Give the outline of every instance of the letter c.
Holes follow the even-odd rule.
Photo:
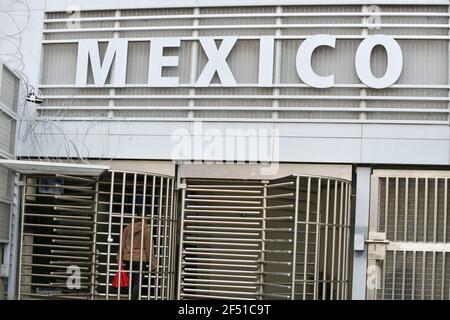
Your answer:
[[[312,68],[311,61],[312,56],[313,52],[317,47],[324,46],[335,48],[336,37],[329,35],[315,35],[304,40],[301,44],[298,50],[296,58],[296,66],[297,72],[301,80],[307,84],[313,87],[318,88],[328,88],[334,86],[334,75],[326,76],[320,76],[315,73]]]

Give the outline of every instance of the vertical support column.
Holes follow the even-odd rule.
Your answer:
[[[296,278],[297,254],[298,228],[299,202],[300,196],[299,198],[300,186],[300,177],[296,175],[295,180],[295,194],[294,217],[294,227],[293,240],[292,261],[292,265],[291,288],[291,295],[290,299],[295,301]],[[303,286],[307,285],[303,281]],[[306,261],[303,262],[306,263]]]
[[[368,252],[365,243],[368,237],[369,220],[370,200],[371,174],[371,167],[356,167],[356,197],[355,220],[354,248],[353,257],[353,270],[352,293],[352,300],[364,300],[366,297],[366,285],[367,263]]]
[[[265,247],[266,239],[266,219],[267,213],[266,215],[267,199],[267,185],[269,182],[268,180],[262,181],[263,185],[263,208],[262,212],[261,233],[261,252],[259,268],[259,276],[258,299],[262,301],[264,293],[265,277],[264,275],[265,271],[265,267],[264,263],[266,260],[265,255],[266,251]]]
[[[272,106],[274,111],[272,113],[272,119],[279,119],[279,112],[275,110],[279,107],[279,99],[276,98],[280,95],[280,90],[279,86],[281,81],[280,76],[281,78],[281,63],[282,65],[281,58],[281,40],[276,38],[282,35],[282,29],[278,26],[281,26],[283,22],[281,15],[283,11],[283,7],[277,5],[276,10],[277,17],[276,22],[277,27],[275,31],[275,45],[274,54],[275,58],[274,73],[274,85],[272,90],[272,94],[274,98],[272,101]]]
[[[19,255],[21,243],[20,237],[22,236],[23,232],[19,233],[20,229],[20,213],[22,200],[21,188],[24,184],[20,180],[19,174],[16,174],[14,178],[13,197],[11,213],[10,230],[10,241],[5,250],[5,256],[10,260],[4,262],[8,264],[8,278],[7,299],[10,300],[19,299],[19,288],[20,284],[18,278],[20,274],[19,266],[21,264]],[[25,192],[23,188],[22,192]]]
[[[198,48],[199,36],[198,29],[194,29],[199,25],[200,8],[197,7],[193,9],[193,14],[195,18],[193,20],[193,25],[194,27],[192,31],[192,36],[193,38],[191,48],[191,58],[190,65],[191,67],[189,81],[190,86],[189,93],[190,96],[195,96],[196,94],[195,84],[197,75],[198,57],[199,52]],[[195,98],[190,99],[188,104],[189,108],[188,117],[194,119],[195,115],[194,109],[196,102]]]
[[[91,271],[91,300],[95,300],[96,296],[96,284],[97,262],[97,236],[98,214],[98,203],[99,185],[100,183],[99,178],[97,178],[95,188],[96,192],[94,197],[95,201],[94,205],[95,209],[93,220],[94,221],[93,228],[93,234],[92,253],[91,264],[92,262]]]
[[[114,113],[114,108],[116,104],[114,99],[109,99],[108,102],[108,107],[110,107],[108,111],[108,117],[110,118],[114,118],[115,114]],[[116,30],[120,27],[120,21],[119,19],[121,15],[121,10],[116,10],[115,13],[115,17],[116,19],[114,23],[114,28],[116,28]],[[114,87],[109,89],[108,93],[111,97],[116,95],[116,88]],[[113,33],[113,38],[116,38],[114,39],[120,38],[120,34],[117,30]]]
[[[179,188],[181,189],[181,210],[180,215],[181,213],[180,222],[180,233],[179,237],[180,241],[179,246],[178,269],[177,300],[181,300],[181,294],[182,290],[181,286],[182,274],[183,270],[182,269],[183,265],[182,261],[183,257],[183,248],[184,216],[185,201],[186,189],[186,185],[184,181],[183,181]]]
[[[359,114],[359,119],[362,121],[366,120],[367,115],[365,111],[367,107],[367,100],[364,100],[364,97],[367,96],[367,90],[366,88],[362,88],[358,91],[360,96],[359,106],[361,110]],[[362,26],[367,26],[368,22],[368,10],[369,10],[367,5],[363,5],[361,9],[363,14],[361,21]],[[363,27],[361,30],[361,35],[365,37],[368,36],[368,29],[367,27]]]

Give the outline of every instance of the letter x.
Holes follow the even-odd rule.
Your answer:
[[[216,71],[220,79],[222,85],[235,85],[236,81],[226,61],[228,55],[239,37],[235,36],[229,37],[224,37],[218,49],[216,45],[213,37],[200,37],[199,39],[204,51],[208,58],[208,61],[201,73],[197,81],[197,85],[208,87]]]

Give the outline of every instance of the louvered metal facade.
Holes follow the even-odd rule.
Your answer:
[[[66,12],[48,12],[45,17],[43,35],[43,67],[41,73],[41,88],[47,100],[45,106],[39,108],[39,113],[70,119],[107,117],[109,111],[114,111],[114,117],[145,118],[172,120],[216,120],[231,121],[247,119],[252,121],[289,122],[412,123],[448,124],[449,16],[448,5],[419,6],[380,5],[375,13],[373,7],[361,5],[317,6],[307,5],[285,6],[216,7],[89,11],[81,11],[81,21],[75,26]],[[112,38],[129,38],[126,85],[117,89],[112,85],[101,88],[76,89],[75,76],[78,40],[90,38],[106,41]],[[404,58],[404,70],[396,84],[385,90],[371,89],[360,83],[355,71],[354,59],[358,43],[367,36],[380,33],[392,36],[399,42]],[[196,88],[195,81],[208,60],[198,43],[198,37],[207,36],[219,37],[235,35],[240,38],[227,60],[238,85],[224,88],[215,77],[209,88]],[[318,48],[312,62],[317,73],[323,75],[335,74],[335,87],[328,89],[313,89],[300,80],[294,68],[297,48],[308,35],[331,34],[338,38],[335,50]],[[163,70],[163,76],[179,76],[180,85],[175,88],[147,87],[150,42],[151,37],[182,37],[180,49],[166,49],[168,55],[180,55],[179,67]],[[276,40],[274,56],[274,84],[265,89],[257,85],[258,73],[259,38],[264,35],[274,36]],[[386,53],[380,48],[375,48],[370,64],[375,75],[381,76],[386,68]],[[104,55],[106,43],[102,42],[100,48]]]
[[[19,94],[19,78],[11,69],[0,61],[0,159],[12,159],[15,154],[17,113]],[[10,212],[12,196],[12,173],[1,166],[0,171],[0,242],[8,242],[9,238]]]

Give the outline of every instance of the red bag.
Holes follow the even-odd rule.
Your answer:
[[[122,270],[122,267],[120,267],[120,269],[116,274],[113,280],[112,285],[112,286],[116,288],[121,287],[128,287],[129,285],[129,279],[127,273]],[[119,281],[119,272],[120,274],[120,284]]]

